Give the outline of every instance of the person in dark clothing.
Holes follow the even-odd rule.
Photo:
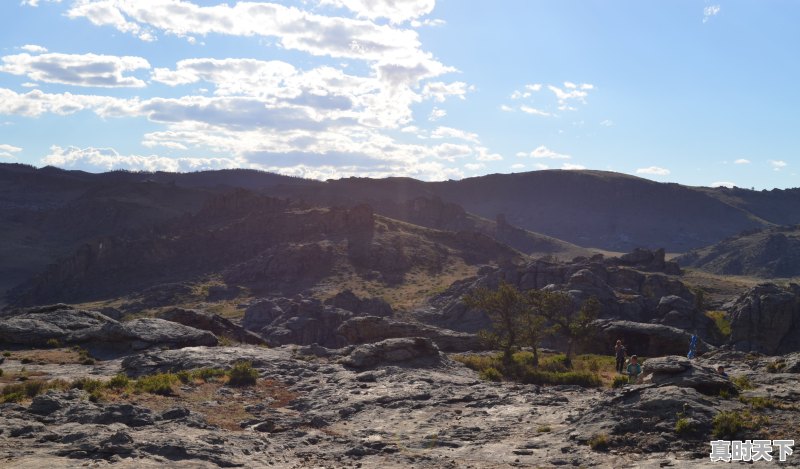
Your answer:
[[[626,350],[621,340],[617,340],[614,348],[615,352],[616,362],[616,369],[619,374],[623,373],[624,371],[625,360],[627,355]]]

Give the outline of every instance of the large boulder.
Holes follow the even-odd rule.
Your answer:
[[[360,345],[352,349],[349,354],[341,359],[339,363],[355,368],[367,368],[385,364],[395,364],[412,363],[416,364],[420,362],[432,363],[441,361],[441,353],[434,343],[429,338],[394,338],[375,343]]]
[[[336,348],[347,344],[336,332],[337,328],[346,320],[352,317],[354,313],[324,304],[317,299],[298,296],[294,298],[281,298],[261,299],[256,301],[247,307],[242,323],[243,327],[258,334],[271,346],[277,346],[289,344],[308,345],[316,343],[328,347]]]
[[[431,339],[440,350],[452,352],[463,352],[473,350],[480,350],[482,346],[477,336],[473,334],[462,333],[416,323],[403,322],[381,317],[368,316],[352,318],[344,322],[337,330],[337,334],[344,338],[350,344],[359,344],[380,341],[389,338],[414,337],[425,337]]]
[[[258,345],[266,343],[259,336],[249,331],[227,319],[215,314],[211,314],[206,312],[192,309],[177,308],[173,308],[157,315],[159,318],[192,327],[208,331],[220,337],[226,337],[242,343]]]
[[[729,312],[731,319],[731,334],[729,342],[736,350],[751,351],[773,355],[800,351],[800,285],[791,284],[785,289],[770,282],[757,285],[722,307]]]
[[[165,320],[149,318],[139,319],[128,322],[119,322],[99,312],[74,309],[69,306],[60,304],[46,307],[33,308],[0,318],[0,341],[12,344],[43,346],[52,339],[64,344],[105,344],[117,347],[143,349],[151,346],[170,347],[178,347],[217,344],[217,338],[209,332]]]
[[[718,374],[713,368],[701,365],[697,362],[684,357],[673,355],[647,359],[643,365],[642,382],[660,385],[672,385],[682,387],[689,387],[707,395],[718,395],[721,390],[735,392],[735,387],[728,378]]]
[[[349,311],[357,315],[389,317],[393,315],[393,309],[388,303],[380,298],[360,298],[348,289],[341,292],[325,301],[325,304],[338,308]]]
[[[627,348],[629,354],[635,354],[649,357],[667,355],[684,355],[688,353],[691,334],[683,330],[661,324],[641,323],[629,321],[613,320],[596,320],[597,339],[586,346],[587,351],[595,353],[603,353],[610,354],[617,339],[621,339]],[[698,353],[702,353],[715,348],[701,339],[698,344]]]

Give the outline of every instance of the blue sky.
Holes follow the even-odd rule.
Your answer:
[[[428,180],[455,179],[477,175],[549,169],[604,169],[690,185],[732,185],[761,188],[800,187],[797,77],[800,73],[800,30],[796,26],[800,3],[791,0],[757,1],[676,0],[667,2],[567,0],[550,1],[400,0],[312,0],[247,2],[208,0],[5,0],[0,5],[0,161],[99,171],[116,169],[192,171],[205,168],[246,167],[321,179],[349,176],[408,176]]]

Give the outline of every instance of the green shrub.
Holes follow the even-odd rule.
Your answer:
[[[612,388],[618,388],[622,387],[627,384],[628,384],[629,380],[627,376],[622,375],[618,375],[616,376],[615,376],[612,382]]]
[[[49,347],[54,348],[58,348],[62,346],[61,342],[57,339],[55,338],[51,338],[46,341],[46,345]]]
[[[16,392],[3,393],[0,397],[0,403],[14,403],[22,401],[25,397],[25,393],[18,391]]]
[[[731,397],[731,393],[726,389],[720,389],[719,393],[719,397],[724,399],[728,399]]]
[[[687,435],[695,433],[697,429],[695,423],[689,419],[685,417],[680,417],[676,422],[675,429],[675,433],[679,435]]]
[[[766,418],[752,414],[748,409],[743,412],[737,411],[723,411],[713,417],[712,423],[713,429],[712,433],[715,437],[723,439],[734,439],[747,430],[749,438],[751,432],[757,430],[768,422]]]
[[[21,383],[8,384],[0,390],[0,402],[18,402],[26,397],[31,398],[40,394],[46,390],[52,388],[62,387],[63,381],[59,381],[47,382],[39,380],[29,380]]]
[[[537,431],[539,433],[546,433],[551,432],[551,427],[547,425],[543,425],[539,427],[538,426]]]
[[[178,372],[177,371],[176,376],[181,383],[186,384],[191,380],[191,376],[189,372],[185,370],[182,370]]]
[[[497,382],[502,381],[503,376],[500,371],[493,367],[490,367],[480,371],[479,375],[480,379]]]
[[[208,382],[214,379],[219,378],[226,375],[226,371],[222,369],[208,368],[202,368],[192,372],[190,375],[192,379],[199,379],[203,381]],[[257,372],[256,375],[257,378]]]
[[[730,337],[732,331],[730,322],[725,311],[708,311],[704,314],[714,321],[715,327],[718,333],[724,338]]]
[[[161,395],[169,396],[174,394],[173,385],[177,383],[178,379],[175,374],[167,373],[160,373],[152,375],[146,376],[137,379],[133,389],[137,392],[144,392]]]
[[[541,360],[539,368],[543,371],[550,372],[566,372],[570,369],[567,365],[567,358],[565,354],[558,354]]]
[[[226,373],[229,379],[228,384],[232,386],[247,386],[256,384],[258,377],[258,371],[253,368],[251,362],[238,362]]]
[[[609,444],[607,435],[602,433],[593,436],[588,442],[589,445],[592,450],[600,451],[604,451],[608,450]]]
[[[120,373],[111,378],[106,384],[106,387],[110,389],[122,390],[128,388],[130,384],[130,379],[124,374]]]
[[[21,363],[24,364],[29,364],[33,363],[33,361],[32,359],[28,357],[25,357],[21,359]]]
[[[7,351],[5,351],[1,354],[5,357],[9,357],[11,356],[11,352]]]
[[[86,377],[84,377],[73,380],[69,387],[76,389],[80,389],[86,391],[90,393],[97,391],[105,387],[105,383],[99,380]]]
[[[769,409],[773,409],[777,407],[775,401],[769,398],[761,397],[740,397],[739,399],[741,403],[749,404],[754,410]]]
[[[786,362],[782,359],[780,359],[769,363],[766,368],[768,372],[772,373],[776,373],[781,372],[786,366]]]
[[[555,385],[575,385],[587,387],[599,387],[603,384],[599,375],[593,373],[580,371],[571,371],[559,372],[532,370],[525,370],[525,373],[518,379],[525,384],[535,384],[544,385],[548,384]]]
[[[742,375],[731,378],[732,383],[740,390],[744,390],[753,389],[753,386],[751,382],[748,377],[744,375]]]

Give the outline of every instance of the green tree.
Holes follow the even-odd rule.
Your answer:
[[[514,286],[502,281],[496,290],[492,290],[485,288],[479,288],[465,295],[463,299],[467,306],[482,310],[487,314],[492,323],[492,331],[482,331],[481,337],[491,345],[503,350],[503,365],[509,365],[513,362],[512,357],[514,349],[519,347],[524,339],[524,329],[522,325],[522,319],[525,315],[528,304],[522,294]]]
[[[538,347],[542,337],[547,331],[545,326],[546,320],[542,313],[543,303],[542,299],[545,292],[537,290],[530,290],[526,292],[524,299],[527,306],[523,311],[521,321],[521,333],[523,337],[523,342],[533,350],[533,366],[538,367],[539,362],[538,357]]]
[[[589,339],[594,333],[592,322],[597,319],[600,309],[600,302],[595,298],[591,298],[585,301],[578,309],[569,294],[561,292],[549,292],[539,291],[541,314],[549,324],[554,333],[565,338],[567,347],[565,365],[571,368],[574,346],[581,341]]]

